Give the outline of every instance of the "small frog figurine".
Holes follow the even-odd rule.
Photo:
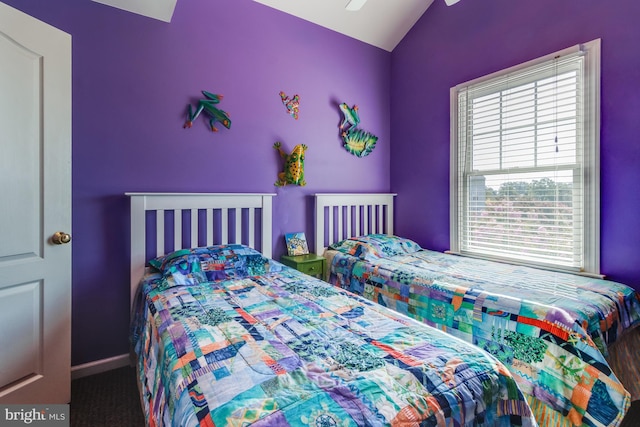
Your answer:
[[[280,141],[273,144],[273,148],[279,151],[280,155],[285,161],[283,172],[278,173],[278,179],[274,184],[275,186],[280,187],[290,184],[302,186],[306,186],[306,182],[304,178],[304,165],[305,151],[307,150],[307,146],[303,144],[296,145],[289,156],[282,150]]]

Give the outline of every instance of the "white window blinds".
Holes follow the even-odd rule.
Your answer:
[[[586,55],[593,54],[592,45],[581,45],[457,87],[452,90],[452,250],[468,255],[596,273],[598,252],[592,235],[597,224],[597,182],[597,137],[594,133],[594,120],[598,121],[599,109],[593,106],[594,91],[593,60]]]

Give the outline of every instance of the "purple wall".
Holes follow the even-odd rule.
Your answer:
[[[313,238],[313,193],[345,191],[390,191],[390,53],[248,0],[179,0],[171,25],[85,0],[3,0],[4,2],[71,34],[73,46],[73,365],[128,353],[129,287],[129,201],[122,193],[129,191],[222,192],[277,192],[274,202],[274,257],[284,253],[284,232],[303,231]],[[339,103],[359,104],[363,128],[380,137],[373,154],[361,160],[343,150],[338,133]],[[182,128],[187,104],[200,98],[201,89],[225,95],[220,107],[230,113],[233,127],[210,133],[204,118],[200,117],[188,131]],[[306,187],[273,187],[282,163],[272,144],[281,140],[287,152],[299,143],[307,144]],[[288,115],[278,96],[280,90],[301,96],[300,118],[296,121]]]
[[[517,1],[495,0],[463,0],[450,8],[436,0],[392,54],[391,107],[393,151],[391,162],[392,191],[399,193],[396,202],[396,232],[412,238],[425,247],[440,250],[449,249],[449,89],[455,85],[573,45],[598,38],[602,39],[601,134],[601,271],[611,279],[622,282],[640,290],[640,192],[636,188],[640,180],[640,93],[640,53],[638,49],[640,2],[629,0],[606,2],[599,0],[543,0]]]
[[[313,193],[325,191],[396,191],[396,232],[413,238],[426,247],[441,250],[449,248],[449,88],[459,83],[578,43],[602,38],[602,136],[601,140],[602,194],[602,271],[610,277],[640,289],[640,272],[637,267],[640,251],[640,192],[631,191],[640,180],[639,110],[640,55],[635,44],[640,38],[640,4],[632,0],[605,2],[598,0],[540,0],[523,2],[463,0],[451,8],[436,0],[392,54],[247,0],[179,0],[171,25],[84,0],[1,0],[73,35],[73,365],[127,353],[128,318],[129,206],[124,191],[275,192],[274,256],[284,253],[283,233],[304,230],[312,238]],[[361,160],[345,152],[337,135],[339,101],[360,105],[362,127],[381,137],[372,155]],[[212,134],[201,117],[190,130],[182,129],[186,104],[197,100],[202,89],[226,95],[220,106],[231,114],[232,128]],[[281,162],[271,145],[280,139],[287,151],[300,142],[309,145],[306,164],[307,187],[273,187]],[[296,121],[286,114],[277,94],[280,90],[301,96],[300,120]]]

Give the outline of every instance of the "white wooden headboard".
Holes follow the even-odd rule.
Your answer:
[[[189,247],[208,246],[215,244],[242,243],[259,250],[267,257],[272,258],[272,203],[273,193],[256,194],[240,193],[133,193],[124,193],[131,198],[131,304],[133,302],[139,282],[143,275],[146,262],[151,258],[163,255],[172,251]],[[147,221],[149,211],[155,211],[155,220]],[[259,246],[256,240],[256,224],[260,231]],[[153,241],[155,232],[155,247],[148,241]],[[229,230],[229,224],[236,226]],[[168,216],[169,223],[164,222]],[[259,219],[255,218],[258,212]]]
[[[315,233],[314,237],[316,254],[322,255],[327,246],[343,239],[360,235],[373,233],[382,234],[393,234],[394,213],[393,208],[395,193],[362,193],[324,194],[315,194]]]

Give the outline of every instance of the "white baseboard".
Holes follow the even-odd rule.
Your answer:
[[[126,354],[120,355],[87,363],[71,367],[71,378],[72,380],[88,376],[131,365],[130,354]]]

